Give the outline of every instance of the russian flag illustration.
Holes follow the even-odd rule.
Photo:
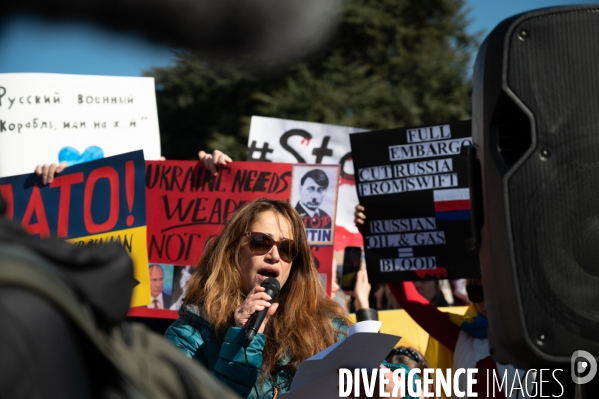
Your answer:
[[[434,190],[434,198],[435,216],[437,221],[447,221],[470,220],[470,209],[469,188],[460,188],[458,189],[454,189]]]

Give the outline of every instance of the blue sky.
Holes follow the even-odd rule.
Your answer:
[[[503,20],[509,17],[523,12],[540,8],[550,7],[564,5],[589,4],[599,4],[599,1],[579,0],[466,0],[468,7],[471,9],[470,14],[471,23],[470,28],[470,32],[476,32],[481,29],[485,29],[485,36],[497,25]]]
[[[132,76],[140,76],[142,71],[153,66],[167,66],[174,62],[172,51],[168,47],[152,43],[136,35],[117,33],[98,27],[80,22],[65,22],[47,21],[31,16],[20,15],[7,18],[0,27],[0,73],[9,72],[44,72]],[[599,2],[584,0],[466,0],[470,10],[471,24],[469,30],[474,33],[483,29],[486,35],[503,19],[518,13],[538,8],[561,5],[586,3],[590,4]]]

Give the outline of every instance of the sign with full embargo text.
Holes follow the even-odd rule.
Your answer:
[[[199,262],[206,240],[210,237],[221,232],[225,223],[237,209],[257,198],[268,198],[289,201],[292,189],[293,165],[285,163],[241,162],[232,162],[220,169],[216,178],[199,161],[146,161],[146,186],[148,227],[147,244],[150,267],[163,281],[162,289],[164,302],[155,309],[150,306],[146,309],[132,309],[130,315],[153,317],[176,318],[178,309],[181,305],[192,270]],[[333,251],[331,243],[310,243],[311,248],[321,281],[330,295]],[[331,198],[335,197],[337,185],[336,179],[329,189]],[[330,176],[336,176],[336,172],[331,172]],[[310,165],[317,168],[321,165]],[[338,170],[336,164],[333,169]],[[330,228],[329,235],[333,234]]]
[[[343,199],[339,204],[335,221],[335,251],[342,252],[346,246],[362,246],[361,236],[353,221],[354,206],[359,202],[355,191],[354,174],[351,149],[349,138],[350,133],[366,131],[363,129],[309,122],[253,116],[251,122],[248,143],[248,161],[282,162],[297,163],[332,164],[340,164],[339,197]]]
[[[28,233],[42,238],[53,236],[64,238],[75,245],[116,242],[122,245],[133,259],[135,279],[141,283],[134,288],[131,306],[140,306],[148,304],[149,284],[147,272],[146,219],[143,151],[134,152],[76,165],[68,168],[54,178],[50,184],[44,185],[40,177],[32,173],[30,174],[0,178],[0,193],[7,202],[7,217],[20,222]]]
[[[477,254],[466,250],[466,240],[472,236],[471,231],[467,160],[460,156],[463,148],[471,145],[471,127],[470,120],[436,126],[397,129],[351,134],[352,148],[362,150],[354,152],[357,192],[367,216],[363,230],[365,251],[369,277],[371,281],[382,283],[435,278],[472,278],[480,276]]]
[[[146,159],[160,159],[160,142],[154,83],[154,79],[149,77],[129,77],[95,76],[37,73],[0,74],[0,177],[9,176],[33,172],[36,165],[65,162],[70,165],[142,149]]]

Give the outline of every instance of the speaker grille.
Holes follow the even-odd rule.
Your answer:
[[[596,340],[599,333],[599,200],[599,10],[587,9],[531,17],[519,23],[510,35],[507,57],[506,84],[533,116],[535,145],[533,151],[515,167],[507,182],[512,239],[518,282],[524,309],[532,309],[524,314],[529,335],[542,351],[554,355],[564,355],[586,347],[585,342]]]

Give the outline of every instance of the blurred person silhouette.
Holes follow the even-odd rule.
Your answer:
[[[468,305],[469,302],[466,290],[466,279],[453,279],[455,280],[450,280],[450,284],[453,297],[454,301],[453,306],[461,306]]]
[[[414,284],[418,292],[432,304],[437,307],[445,307],[449,306],[440,288],[439,280],[425,280],[423,281],[415,281]]]
[[[234,393],[216,380],[204,369],[184,356],[161,336],[150,331],[140,323],[129,323],[126,319],[135,285],[132,259],[122,245],[115,243],[92,244],[77,246],[53,237],[42,239],[30,236],[18,223],[6,218],[7,204],[0,194],[0,337],[0,398],[46,398],[77,399],[109,398],[234,398]]]
[[[400,308],[390,291],[386,284],[372,284],[373,288],[370,297],[370,306],[378,310],[387,310],[398,309]]]

